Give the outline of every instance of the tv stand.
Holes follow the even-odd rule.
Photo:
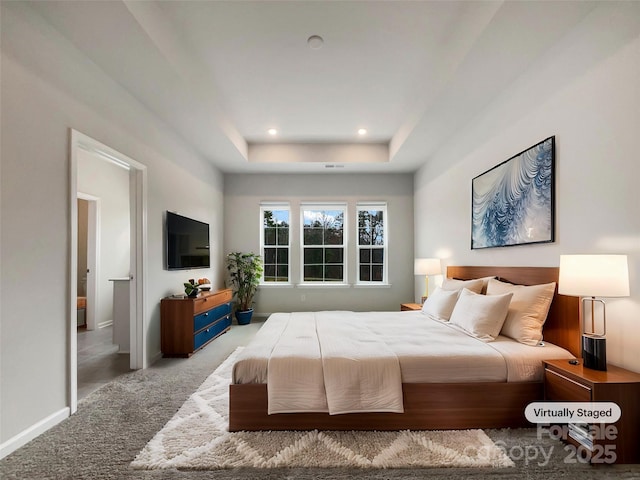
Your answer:
[[[231,325],[231,306],[232,292],[229,288],[217,291],[203,292],[194,298],[186,297],[166,297],[161,300],[161,349],[164,357],[188,357],[211,342],[218,336],[229,330]]]

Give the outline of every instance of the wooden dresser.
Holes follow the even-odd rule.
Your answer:
[[[232,292],[229,288],[217,291],[200,293],[195,299],[184,296],[162,298],[161,303],[161,349],[164,357],[187,357],[205,346],[218,336],[230,329],[231,321],[231,306]]]

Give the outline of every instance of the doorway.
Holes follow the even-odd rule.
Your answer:
[[[70,163],[71,191],[71,247],[70,255],[71,263],[69,285],[71,310],[70,315],[70,342],[69,402],[72,414],[77,409],[78,391],[78,307],[81,289],[86,285],[86,331],[95,330],[102,326],[113,330],[114,337],[118,326],[118,337],[127,350],[130,369],[144,368],[145,346],[143,333],[145,313],[146,221],[146,169],[144,165],[77,131],[71,129],[71,159]],[[79,179],[86,185],[85,172],[78,171],[89,157],[99,159],[95,164],[97,171],[105,166],[116,167],[120,187],[119,208],[128,210],[121,215],[113,213],[102,215],[101,197],[78,191]],[[78,222],[83,206],[87,206],[87,265],[83,272],[84,259],[79,259],[78,234],[81,227]],[[106,241],[101,255],[100,229],[113,234],[113,240]],[[118,292],[126,298],[126,305],[120,299],[112,300],[116,283]],[[98,171],[94,180],[98,186],[105,177]],[[106,271],[114,265],[120,265],[116,270]],[[112,312],[113,306],[117,306],[118,313]],[[105,225],[101,225],[101,217],[105,218]],[[123,324],[128,331],[123,333]],[[105,274],[114,278],[103,278]],[[116,320],[115,315],[119,315],[120,321]],[[109,315],[115,323],[110,323]],[[115,244],[120,241],[120,248]]]

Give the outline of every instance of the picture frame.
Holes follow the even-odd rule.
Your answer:
[[[555,136],[551,136],[506,160],[472,179],[471,232],[471,250],[479,249],[554,242],[555,238]]]

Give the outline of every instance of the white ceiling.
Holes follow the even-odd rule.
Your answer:
[[[384,144],[385,160],[346,162],[344,171],[405,172],[414,171],[487,107],[503,91],[521,76],[595,8],[596,2],[488,1],[158,1],[94,1],[39,2],[33,5],[45,18],[101,68],[210,161],[225,172],[326,172],[321,155],[298,155],[294,160],[278,161],[278,156],[251,162],[249,144],[306,144],[299,152],[309,152],[309,144],[321,143],[318,149],[366,143]],[[323,48],[310,49],[306,39],[313,34],[324,37]],[[368,129],[366,138],[356,135],[359,127]],[[278,128],[278,137],[269,136],[268,128]]]

